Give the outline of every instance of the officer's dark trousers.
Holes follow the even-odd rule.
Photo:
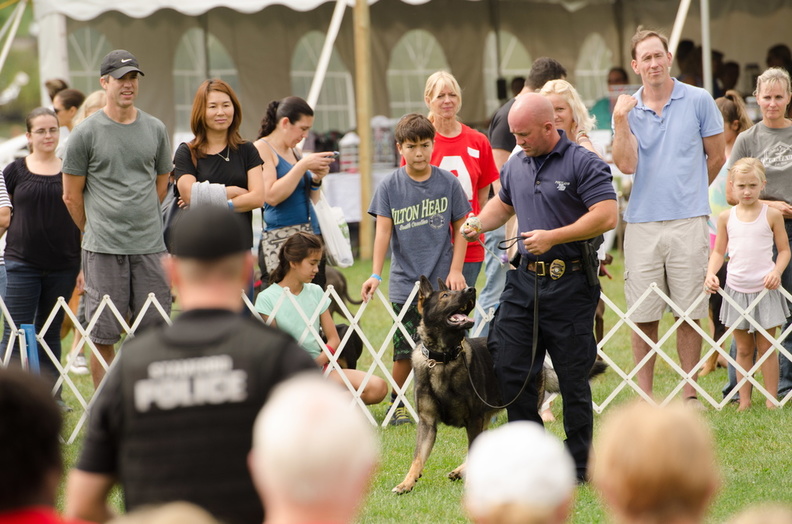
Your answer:
[[[593,321],[600,293],[599,285],[589,286],[583,271],[566,273],[555,281],[548,276],[539,277],[539,324],[537,349],[531,372],[532,377],[522,394],[508,409],[508,421],[527,420],[543,423],[538,411],[539,401],[535,378],[541,371],[546,350],[550,356],[558,376],[563,404],[564,427],[567,447],[574,459],[579,480],[585,479],[593,429],[592,399],[588,376],[596,357],[596,344],[593,334]],[[504,403],[513,400],[522,387],[529,372],[533,331],[534,291],[535,274],[526,270],[524,262],[519,269],[508,272],[507,280],[488,340]]]

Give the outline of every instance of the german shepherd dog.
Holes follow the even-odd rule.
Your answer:
[[[427,277],[421,276],[417,308],[422,318],[418,331],[421,340],[412,355],[415,382],[414,387],[418,420],[416,449],[410,469],[403,481],[391,491],[400,494],[407,493],[413,489],[431,452],[435,441],[438,422],[466,429],[469,447],[477,436],[486,429],[492,417],[501,410],[491,406],[500,406],[502,402],[490,352],[484,337],[468,338],[465,332],[475,324],[469,314],[475,306],[476,290],[470,287],[460,291],[451,291],[442,280],[438,279],[439,290],[435,291]],[[558,380],[553,368],[546,365],[538,381],[540,405],[543,398],[543,392],[559,393]],[[463,479],[465,463],[447,474],[451,480]],[[593,377],[605,371],[608,365],[598,359],[589,376]],[[486,405],[478,396],[486,400]]]
[[[470,383],[475,384],[476,390],[488,403],[497,406],[501,400],[492,360],[484,338],[466,338],[466,332],[475,322],[468,316],[475,306],[476,289],[469,287],[461,291],[452,291],[438,278],[439,290],[435,291],[427,277],[421,276],[417,310],[423,316],[418,330],[420,341],[412,355],[415,382],[414,389],[418,414],[417,443],[413,461],[406,478],[392,491],[399,494],[412,491],[435,442],[438,421],[454,427],[466,427],[469,445],[486,427],[490,420],[499,410],[487,406],[478,398]],[[447,475],[453,480],[462,479],[464,468],[464,463]]]

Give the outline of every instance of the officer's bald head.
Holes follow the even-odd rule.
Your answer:
[[[508,115],[509,128],[515,136],[517,143],[523,150],[527,156],[539,156],[549,153],[558,141],[559,136],[555,128],[553,106],[547,98],[535,93],[524,93],[517,98]]]

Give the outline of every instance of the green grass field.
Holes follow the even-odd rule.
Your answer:
[[[754,392],[754,408],[745,413],[737,413],[733,404],[721,410],[710,408],[704,413],[715,435],[723,483],[708,517],[708,522],[721,522],[748,505],[764,501],[779,501],[792,504],[792,492],[789,488],[792,474],[792,450],[789,443],[791,425],[787,408],[771,411],[764,408],[764,401]],[[405,426],[380,428],[382,460],[360,518],[360,523],[417,522],[467,522],[461,505],[462,483],[449,481],[445,475],[464,460],[467,443],[463,429],[440,427],[435,446],[421,479],[412,493],[397,496],[390,490],[402,480],[409,467],[415,444],[415,426]],[[578,489],[571,523],[606,522],[605,511],[598,497],[588,485]],[[392,322],[381,304],[375,299],[361,318],[361,326],[377,351],[385,339]],[[629,329],[623,325],[609,340],[604,349],[617,365],[627,372],[633,367],[629,341]],[[655,390],[658,398],[663,398],[674,390],[680,380],[668,364],[658,361],[655,374]],[[605,293],[619,308],[624,308],[621,260],[617,257],[611,269],[615,280],[602,282]],[[357,299],[362,283],[371,272],[370,262],[360,262],[342,272],[347,276],[350,296]],[[614,370],[610,370],[592,386],[595,403],[602,404],[622,380]],[[725,370],[719,369],[698,381],[718,402],[721,398],[720,389],[727,378]],[[557,421],[547,424],[548,430],[563,439],[561,399],[557,399],[552,407]],[[603,411],[637,396],[631,388],[625,386]],[[74,464],[79,449],[79,440],[74,444],[65,446],[66,465]],[[375,419],[380,422],[385,418],[387,401],[370,408]],[[90,380],[82,376],[77,382],[84,395],[91,394]],[[607,309],[605,324],[606,334],[619,318]],[[70,433],[80,414],[79,410],[67,415],[67,429]],[[673,338],[663,347],[675,358]],[[661,337],[671,324],[669,315],[661,325]],[[68,390],[63,396],[72,406],[78,404]],[[358,368],[370,365],[371,359],[366,354]],[[595,414],[595,442],[601,417]],[[498,418],[496,425],[505,423],[507,418],[503,412]],[[389,366],[391,354],[389,349],[382,358]],[[120,507],[120,494],[116,491],[113,498]],[[477,287],[483,286],[483,273]],[[385,284],[381,291],[388,292]]]

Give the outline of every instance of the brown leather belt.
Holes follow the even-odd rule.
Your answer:
[[[535,273],[541,277],[550,275],[553,279],[559,278],[567,272],[575,272],[583,270],[583,264],[581,260],[564,261],[559,259],[551,261],[528,261],[525,265],[526,270]]]

